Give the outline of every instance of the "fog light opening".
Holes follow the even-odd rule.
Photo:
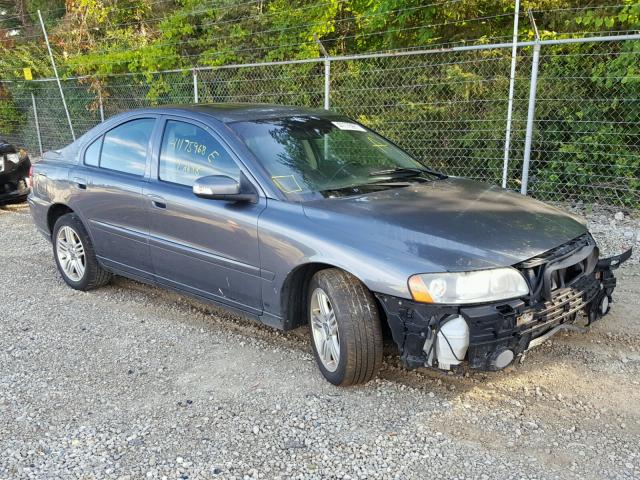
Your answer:
[[[492,356],[491,365],[497,370],[503,369],[509,365],[514,360],[515,356],[513,351],[505,348],[497,349]]]
[[[436,337],[436,358],[439,369],[448,370],[453,366],[461,364],[466,355],[469,344],[469,330],[468,325],[464,318],[458,314],[445,319]]]

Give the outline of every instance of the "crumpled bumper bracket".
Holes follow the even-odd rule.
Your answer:
[[[599,260],[596,265],[596,270],[600,271],[617,269],[619,266],[630,258],[632,254],[632,248],[630,248],[621,254],[602,259]]]

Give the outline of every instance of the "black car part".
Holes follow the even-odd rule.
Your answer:
[[[407,367],[438,366],[437,358],[433,359],[434,340],[447,320],[456,316],[462,316],[468,324],[469,342],[465,357],[470,368],[485,370],[498,370],[505,367],[518,355],[548,338],[562,329],[572,328],[579,314],[583,313],[586,317],[587,326],[608,313],[616,280],[612,271],[631,256],[631,249],[618,256],[598,260],[598,250],[592,237],[587,234],[516,266],[530,283],[531,294],[526,298],[468,306],[454,306],[426,304],[387,295],[376,295],[385,311],[393,338],[401,353],[401,358]]]
[[[22,200],[28,195],[29,191],[28,179],[31,162],[26,152],[21,151],[14,146],[4,141],[0,140],[0,203]]]

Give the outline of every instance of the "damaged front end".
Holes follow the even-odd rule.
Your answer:
[[[470,305],[442,305],[423,303],[382,294],[376,294],[385,311],[394,341],[398,345],[403,361],[408,368],[427,366],[448,370],[463,363],[474,369],[495,371],[506,367],[518,356],[549,338],[562,329],[576,329],[575,323],[582,314],[588,326],[609,312],[616,280],[612,271],[631,256],[631,249],[620,255],[598,260],[598,249],[591,235],[586,234],[548,252],[515,265],[525,278],[529,286],[529,295],[517,299]]]

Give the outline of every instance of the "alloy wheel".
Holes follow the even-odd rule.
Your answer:
[[[72,281],[77,282],[83,278],[86,267],[86,260],[84,247],[77,232],[70,227],[65,225],[58,230],[56,241],[56,252],[59,263],[65,275]]]
[[[312,293],[310,305],[311,324],[314,344],[319,357],[323,365],[328,371],[333,372],[338,368],[340,357],[340,341],[336,316],[328,296],[323,289],[317,288]]]

